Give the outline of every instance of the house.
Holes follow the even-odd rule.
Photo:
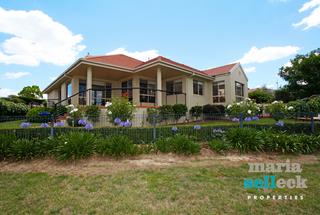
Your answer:
[[[92,56],[89,55],[76,61],[68,68],[55,80],[50,85],[44,89],[43,93],[48,95],[48,102],[59,104],[89,105],[93,104],[103,106],[114,97],[127,96],[129,100],[139,107],[145,107],[158,106],[177,103],[186,104],[189,110],[192,106],[210,104],[228,104],[234,101],[240,101],[248,96],[247,87],[248,80],[239,62],[202,71],[160,56],[145,62],[138,60],[122,54],[116,55]]]

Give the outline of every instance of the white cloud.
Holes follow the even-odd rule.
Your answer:
[[[246,67],[248,68],[244,68],[245,73],[247,74],[256,72],[256,67]]]
[[[18,92],[11,89],[5,88],[0,88],[0,97],[7,97],[9,95],[17,95]]]
[[[8,72],[4,74],[4,77],[7,79],[18,79],[23,77],[26,76],[30,75],[30,73],[28,72]]]
[[[86,46],[80,44],[83,39],[82,35],[79,34],[75,35],[65,26],[60,23],[55,21],[49,16],[43,12],[38,10],[25,11],[23,10],[6,10],[0,7],[0,32],[12,36],[0,43],[0,63],[9,64],[17,64],[31,66],[36,66],[43,62],[58,65],[65,65],[73,62],[77,56],[79,52],[83,50]]]
[[[303,18],[300,22],[296,23],[293,24],[294,27],[303,27],[303,30],[306,30],[310,28],[320,26],[320,0],[311,0],[307,2],[299,9],[299,13],[300,13],[313,9],[311,13],[307,16]]]
[[[268,84],[267,83],[266,88],[271,89],[275,89],[275,85],[273,84]]]
[[[125,49],[126,48],[120,47],[110,52],[106,53],[106,55],[121,54],[123,54],[142,61],[146,61],[156,57],[159,56],[158,50],[151,49],[153,50],[140,51],[130,52]]]
[[[295,46],[273,46],[260,48],[260,49],[254,46],[242,57],[242,58],[237,61],[239,61],[243,64],[256,63],[262,63],[279,59],[287,57],[296,54],[300,48]]]

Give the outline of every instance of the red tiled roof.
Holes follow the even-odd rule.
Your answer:
[[[104,63],[131,69],[136,69],[153,62],[160,61],[166,63],[172,64],[186,69],[198,74],[200,74],[206,76],[212,76],[227,73],[231,70],[236,63],[231,64],[219,67],[206,70],[202,71],[186,65],[181,63],[179,63],[169,59],[162,56],[159,56],[145,62],[136,59],[122,54],[118,54],[114,55],[93,56],[89,56],[85,57],[85,60],[93,62]]]
[[[138,66],[139,67],[140,67],[146,64],[157,61],[160,61],[171,64],[187,69],[191,71],[199,74],[207,76],[206,75],[206,74],[201,71],[191,67],[184,64],[179,63],[175,61],[169,59],[162,56],[158,56],[158,57],[152,59],[145,62]]]
[[[230,70],[238,63],[232,63],[234,64],[230,64],[214,68],[208,69],[209,70],[204,70],[203,72],[210,76],[213,76],[223,74],[230,72]]]
[[[118,66],[124,67],[132,69],[139,65],[143,63],[143,61],[138,60],[134,58],[121,54],[115,54],[117,55],[113,55],[95,56],[89,56],[85,57],[86,60],[94,62],[105,63]]]

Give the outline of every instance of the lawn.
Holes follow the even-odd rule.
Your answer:
[[[320,201],[319,197],[320,189],[320,161],[312,164],[303,164],[302,177],[307,179],[308,189],[278,189],[270,194],[285,194],[290,195],[301,194],[305,195],[305,200],[261,201],[247,200],[247,194],[266,194],[270,191],[258,190],[244,190],[243,185],[243,179],[247,177],[260,176],[263,174],[248,174],[248,166],[244,164],[238,166],[230,165],[214,164],[198,166],[190,165],[186,167],[179,166],[144,169],[128,169],[109,174],[84,176],[78,175],[55,175],[44,173],[14,173],[4,172],[0,173],[0,209],[3,214],[112,214],[320,214]],[[279,173],[287,178],[296,176],[292,173]]]
[[[25,122],[25,120],[16,120],[16,121],[0,122],[0,129],[15,129],[20,128],[20,124],[23,122]],[[42,123],[32,123],[31,127],[40,127],[40,124]]]
[[[180,124],[183,125],[192,125],[199,124],[204,126],[208,125],[209,126],[214,126],[212,125],[219,126],[238,125],[239,125],[239,123],[230,121],[216,120],[212,121],[208,121],[192,122],[185,124]],[[20,128],[20,124],[25,121],[21,120],[16,120],[18,121],[1,122],[0,125],[0,129],[15,129]],[[244,125],[273,125],[275,124],[275,120],[270,118],[266,118],[262,119],[258,120],[260,121],[244,122]],[[299,121],[291,119],[287,119],[283,121],[286,122],[284,123],[290,124],[298,122],[301,123],[309,123],[311,122],[305,121],[303,121],[299,120]],[[32,123],[31,128],[38,127],[40,127],[40,123]]]

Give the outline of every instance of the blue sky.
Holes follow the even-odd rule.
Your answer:
[[[149,0],[87,1],[82,0],[74,1],[12,1],[0,0],[0,97],[20,91],[26,85],[39,85],[41,89],[45,87],[77,58],[85,56],[88,52],[92,55],[102,55],[108,53],[126,53],[137,58],[144,59],[152,58],[158,54],[199,69],[205,69],[222,65],[239,60],[247,72],[250,88],[265,85],[275,88],[284,84],[277,74],[280,67],[285,64],[298,53],[304,54],[320,46],[320,0],[245,0],[239,1],[229,0],[219,1],[207,0],[191,1],[186,0],[156,1]]]

